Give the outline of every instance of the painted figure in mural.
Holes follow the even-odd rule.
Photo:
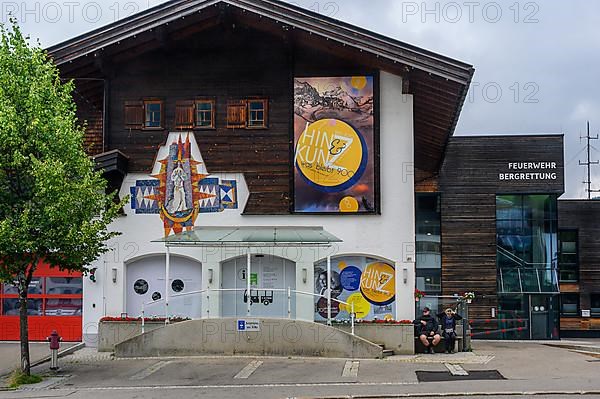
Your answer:
[[[176,167],[173,171],[171,175],[171,180],[173,183],[173,196],[171,202],[169,206],[169,212],[172,213],[181,212],[189,209],[186,201],[185,184],[187,179],[187,175],[185,171],[182,166],[181,162],[178,162]]]

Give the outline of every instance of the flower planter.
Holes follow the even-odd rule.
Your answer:
[[[115,345],[140,334],[141,334],[141,320],[129,319],[120,320],[114,317],[112,320],[104,321],[99,321],[98,332],[98,352],[113,352]],[[145,331],[147,332],[164,326],[165,324],[164,320],[147,320],[145,323]]]

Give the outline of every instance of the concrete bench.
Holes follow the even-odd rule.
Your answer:
[[[415,337],[415,353],[425,353],[425,348],[419,337]],[[455,340],[455,346],[454,351],[462,352],[463,348],[463,340],[462,336],[457,336]],[[445,340],[443,337],[438,345],[434,347],[434,353],[445,353]],[[433,340],[433,337],[427,337],[430,342]]]

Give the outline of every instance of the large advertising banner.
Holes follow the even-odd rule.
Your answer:
[[[353,304],[356,318],[369,321],[376,319],[395,319],[395,269],[393,265],[376,259],[362,256],[350,256],[332,259],[331,274],[331,282],[327,281],[327,270],[326,263],[320,263],[315,266],[315,294],[320,295],[315,297],[315,321],[327,321],[327,299],[328,291],[331,290],[332,305],[331,316],[333,320],[349,320]]]
[[[296,78],[294,84],[294,143],[295,147],[294,168],[294,211],[300,213],[373,213],[377,211],[375,158],[376,154],[374,131],[374,76],[356,76],[354,77],[322,77]]]

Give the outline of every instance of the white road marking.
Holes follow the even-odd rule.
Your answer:
[[[238,374],[234,376],[234,379],[246,379],[258,369],[263,363],[264,362],[257,360],[255,360],[251,362],[241,370]]]
[[[136,374],[129,378],[129,380],[141,380],[146,378],[158,371],[169,364],[174,363],[171,361],[159,361],[159,362],[147,368],[142,370]]]
[[[360,363],[359,361],[355,361],[347,360],[345,364],[342,374],[342,377],[357,377],[358,375],[359,367]]]
[[[459,365],[457,364],[444,363],[445,366],[450,372],[453,376],[467,376],[469,375],[467,371]]]

